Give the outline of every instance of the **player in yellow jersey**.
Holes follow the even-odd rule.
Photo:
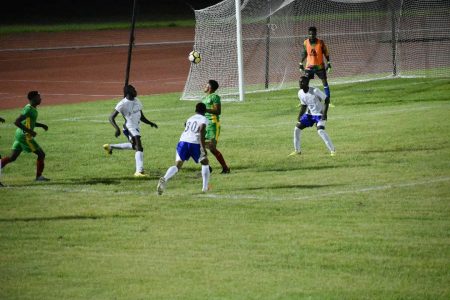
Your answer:
[[[301,60],[299,64],[299,69],[305,73],[304,75],[309,79],[313,79],[316,74],[322,81],[325,93],[328,98],[330,98],[330,91],[327,80],[327,71],[331,71],[331,65],[329,53],[328,49],[323,40],[317,38],[317,31],[316,27],[309,27],[308,32],[308,39],[305,39],[303,45],[303,50],[301,56]],[[304,62],[306,58],[306,68]],[[324,60],[325,57],[326,63]]]
[[[21,113],[14,123],[17,127],[15,135],[15,140],[12,146],[12,152],[10,156],[1,159],[1,168],[3,168],[9,163],[14,162],[23,151],[30,153],[31,152],[37,154],[36,177],[36,181],[48,181],[49,179],[43,176],[45,153],[34,138],[38,134],[34,131],[35,127],[40,127],[47,131],[49,126],[37,122],[38,113],[37,106],[41,104],[41,97],[38,91],[29,91],[28,96],[29,103],[24,107]]]

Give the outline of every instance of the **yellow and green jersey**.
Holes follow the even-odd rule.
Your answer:
[[[21,114],[26,117],[24,121],[22,121],[22,124],[27,128],[34,131],[38,115],[38,113],[37,109],[29,104],[27,104],[23,109]],[[16,137],[20,137],[26,134],[22,129],[18,128],[17,127],[16,133]]]
[[[207,109],[212,109],[214,105],[220,105],[221,103],[221,101],[220,96],[214,93],[212,93],[203,98],[202,101],[206,106]],[[205,117],[209,120],[210,124],[213,123],[219,123],[220,121],[220,115],[217,115],[206,112],[205,115]]]

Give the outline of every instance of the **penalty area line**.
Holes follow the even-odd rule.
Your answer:
[[[271,200],[275,201],[298,200],[315,200],[326,197],[342,195],[343,194],[355,194],[386,190],[393,189],[409,187],[421,185],[427,185],[437,183],[450,181],[450,177],[443,177],[427,181],[409,182],[393,184],[382,185],[376,186],[370,186],[348,190],[343,190],[331,192],[312,194],[314,195],[305,195],[289,197],[281,197],[263,196],[249,195],[227,194],[229,195],[209,194],[202,195],[199,197],[210,198],[218,198],[233,199],[237,200],[241,199],[258,200]]]

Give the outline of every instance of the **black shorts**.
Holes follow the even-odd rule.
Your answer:
[[[305,72],[305,76],[309,78],[307,79],[314,79],[315,75],[315,74],[321,79],[327,79],[327,74],[325,69],[316,70],[312,69],[306,69]]]

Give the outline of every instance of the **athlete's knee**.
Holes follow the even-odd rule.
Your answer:
[[[38,157],[38,160],[44,160],[46,155],[44,151],[40,150],[40,151],[35,152]]]
[[[143,149],[142,145],[136,145],[135,150],[138,151],[143,152],[144,149]]]
[[[318,134],[319,134],[326,129],[325,128],[324,126],[318,126],[317,129]]]

